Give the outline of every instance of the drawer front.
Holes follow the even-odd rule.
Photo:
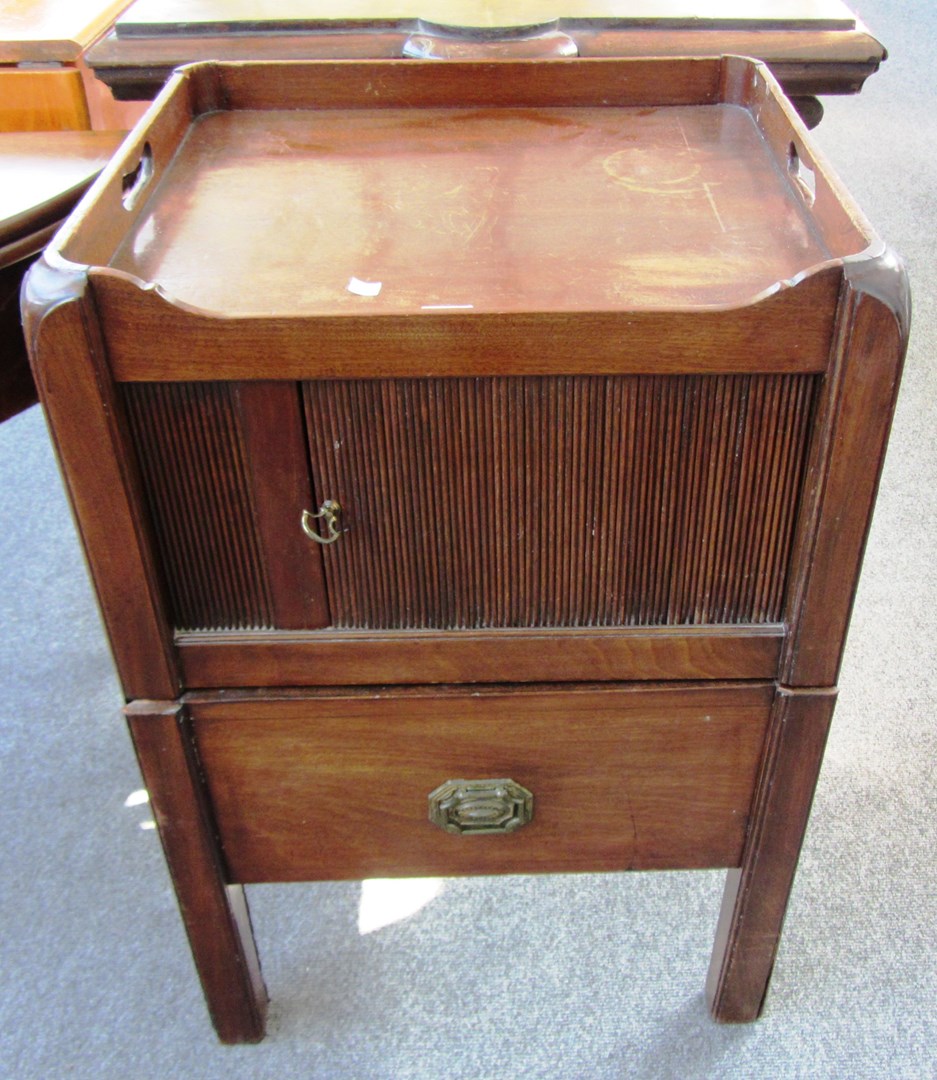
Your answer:
[[[464,689],[331,693],[288,698],[195,698],[188,705],[194,737],[232,882],[338,879],[407,875],[443,875],[738,866],[774,689],[770,684],[697,686],[492,690],[470,692]],[[511,831],[455,833],[429,821],[430,794],[454,781],[510,780],[532,794],[533,819]],[[453,786],[441,815],[451,824],[489,820],[492,792],[466,796]]]

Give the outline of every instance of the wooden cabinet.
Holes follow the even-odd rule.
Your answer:
[[[129,127],[140,114],[140,109],[116,105],[110,93],[95,80],[84,61],[84,51],[106,32],[127,4],[127,0],[11,0],[0,8],[0,132],[62,131],[94,129],[107,131]]]
[[[717,1019],[754,1019],[764,998],[833,705],[839,662],[897,386],[908,322],[905,275],[812,149],[803,126],[762,66],[725,60],[201,65],[176,76],[27,282],[26,312],[32,357],[129,704],[126,710],[213,1019],[227,1042],[262,1037],[264,997],[241,886],[255,882],[389,875],[723,867],[730,871],[709,986]]]

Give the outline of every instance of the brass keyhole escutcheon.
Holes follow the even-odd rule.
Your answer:
[[[325,500],[315,514],[304,509],[301,519],[301,526],[304,532],[309,538],[322,545],[329,545],[339,540],[343,532],[339,527],[341,512],[341,505],[333,500]],[[320,535],[313,526],[313,522],[318,519],[323,519],[326,529],[326,536]]]

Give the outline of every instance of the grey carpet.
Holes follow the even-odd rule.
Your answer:
[[[192,1078],[484,1078],[934,1077],[937,1034],[937,829],[935,708],[935,402],[937,163],[937,109],[931,68],[937,18],[929,2],[859,0],[862,14],[890,48],[891,57],[858,98],[829,101],[818,139],[874,223],[909,262],[916,301],[912,345],[841,682],[840,701],[765,1017],[754,1026],[718,1028],[706,1016],[702,988],[723,878],[713,873],[455,880],[414,916],[366,934],[359,933],[360,884],[258,887],[249,892],[273,1009],[269,1037],[260,1047],[220,1048],[209,1027],[167,877],[146,807],[123,805],[140,782],[118,711],[119,696],[39,410],[0,426],[0,749],[0,905],[0,1076],[15,1078]]]

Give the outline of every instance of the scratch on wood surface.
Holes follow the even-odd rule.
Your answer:
[[[714,215],[723,233],[728,231],[724,222],[720,215],[713,196],[710,182],[704,182],[702,186],[704,190]]]

